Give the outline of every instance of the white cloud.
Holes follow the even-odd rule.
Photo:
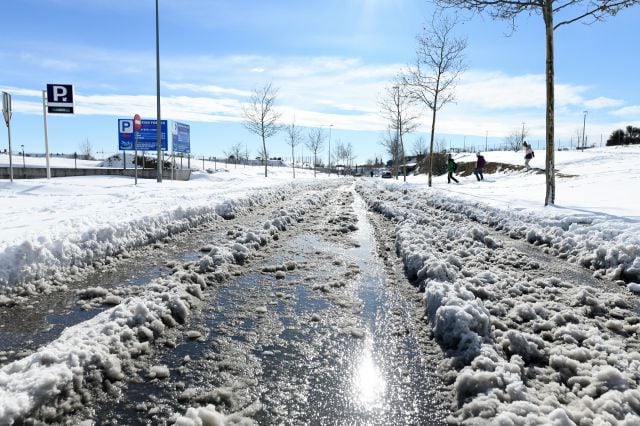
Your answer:
[[[544,108],[546,104],[546,83],[544,74],[509,75],[498,71],[475,71],[471,70],[463,75],[458,85],[457,98],[459,103],[467,103],[485,108],[496,109]],[[588,88],[583,86],[556,83],[555,88],[556,106],[575,105],[585,102],[582,95]]]
[[[167,83],[163,82],[162,85],[168,89],[174,91],[187,91],[199,93],[206,93],[216,95],[229,95],[239,97],[247,97],[251,95],[251,91],[242,90],[231,88],[225,88],[214,85],[205,85],[186,83]]]
[[[636,116],[636,117],[640,116],[640,105],[631,105],[633,106],[628,106],[624,107],[612,112],[613,115],[618,116]]]
[[[587,100],[584,102],[585,106],[589,109],[598,109],[616,107],[621,106],[624,102],[621,100],[605,97],[601,96],[596,98]]]
[[[279,89],[276,107],[282,112],[285,123],[295,116],[300,125],[317,127],[333,124],[335,129],[377,131],[384,131],[388,125],[379,114],[378,98],[402,67],[402,64],[367,64],[356,58],[326,57],[266,57],[246,55],[223,57],[202,56],[165,58],[162,73],[163,77],[162,112],[169,118],[197,122],[242,121],[242,104],[250,95],[252,89],[270,81]],[[544,74],[510,75],[500,71],[470,70],[464,74],[456,90],[457,102],[446,106],[438,113],[437,133],[477,136],[504,136],[525,122],[532,134],[544,135],[546,94]],[[556,133],[570,135],[582,121],[582,109],[594,110],[593,129],[608,113],[608,109],[621,105],[624,101],[601,96],[593,96],[594,88],[558,82],[556,86]],[[105,81],[99,90],[105,93],[77,96],[77,114],[129,116],[133,111],[148,116],[155,116],[155,98],[151,87],[146,87],[147,94],[121,95],[113,92],[127,90],[112,81]],[[22,102],[14,110],[29,113],[41,113],[41,103],[37,100],[33,102]],[[40,97],[40,91],[20,88],[8,88],[19,96]],[[640,113],[639,105],[619,109],[613,113],[620,116]],[[97,64],[86,64],[90,70],[114,55],[111,51],[97,55]],[[430,132],[430,115],[427,111],[422,119],[422,132]],[[126,82],[128,77],[115,76]],[[602,129],[609,125],[603,122]]]

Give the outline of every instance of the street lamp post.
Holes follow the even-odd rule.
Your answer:
[[[586,116],[588,112],[587,110],[583,111],[584,116],[583,117],[583,124],[582,143],[582,151],[584,151],[585,147],[585,134],[586,120]]]
[[[333,125],[334,124],[330,124],[329,127],[329,131],[328,150],[328,174],[330,174],[331,170],[331,132]]]
[[[26,169],[25,158],[25,153],[24,146],[25,145],[21,144],[22,153],[23,163],[23,169]]]
[[[160,67],[159,44],[159,19],[158,0],[155,1],[156,23],[156,75],[157,105],[157,121],[156,126],[157,130],[156,134],[157,140],[157,182],[162,182],[162,144],[161,121],[160,89]]]

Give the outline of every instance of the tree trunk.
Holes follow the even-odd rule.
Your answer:
[[[265,166],[265,177],[267,177],[267,167],[268,163],[266,147],[266,143],[264,134],[262,135],[263,149],[263,158]]]
[[[546,158],[545,162],[546,172],[546,189],[545,206],[554,204],[555,200],[555,196],[554,143],[554,47],[553,34],[554,32],[552,2],[551,0],[545,0],[543,12],[546,34],[546,96],[547,100],[546,119]]]
[[[293,177],[295,180],[295,158],[294,151],[294,147],[292,144],[292,165]]]
[[[431,130],[429,158],[430,158],[429,162],[428,181],[428,186],[431,187],[432,185],[432,171],[434,159],[434,155],[433,151],[434,145],[434,136],[436,117],[436,110],[435,105],[432,109],[432,121]]]

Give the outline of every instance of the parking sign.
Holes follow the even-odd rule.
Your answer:
[[[74,114],[73,84],[47,84],[47,108],[49,113],[61,113]]]

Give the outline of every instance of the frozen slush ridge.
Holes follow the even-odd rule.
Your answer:
[[[179,207],[154,215],[150,215],[134,220],[97,225],[89,223],[87,227],[66,235],[49,234],[12,244],[0,245],[0,289],[31,292],[46,291],[50,284],[49,280],[53,277],[62,277],[75,267],[81,267],[133,248],[148,244],[170,235],[178,233],[220,217],[230,218],[252,206],[261,205],[289,196],[307,185],[301,184],[291,184],[249,193],[244,193],[232,199],[220,200],[212,200],[204,205],[187,207]]]
[[[479,227],[460,226],[463,217],[469,217],[514,237],[549,246],[548,254],[564,257],[610,278],[637,277],[639,231],[636,224],[610,224],[593,217],[590,226],[579,226],[577,218],[551,219],[500,211],[476,202],[462,202],[438,191],[406,196],[403,187],[392,184],[375,186],[366,184],[359,190],[371,207],[396,221],[396,251],[402,257],[408,276],[425,290],[423,301],[427,322],[446,357],[442,370],[455,396],[455,405],[450,419],[452,423],[521,425],[640,424],[640,356],[637,352],[640,320],[627,302],[622,285],[619,293],[592,287],[569,284],[558,278],[535,278],[526,272],[540,269],[540,265],[523,254],[502,247],[501,241]]]
[[[199,261],[176,268],[170,278],[159,278],[145,287],[141,295],[125,299],[117,306],[101,313],[89,320],[64,330],[60,337],[33,354],[0,369],[0,424],[10,424],[39,410],[42,416],[54,419],[62,413],[71,412],[82,406],[84,400],[89,399],[88,390],[92,385],[101,388],[126,379],[132,360],[153,350],[153,342],[179,323],[184,323],[189,314],[204,298],[205,289],[227,276],[229,265],[243,262],[253,253],[323,200],[324,195],[320,193],[306,199],[290,210],[279,210],[259,229],[242,233],[224,245],[208,247],[208,252]],[[197,413],[205,419],[226,417],[207,407],[189,410],[179,424],[184,424]],[[150,371],[153,377],[163,379],[171,374],[165,366],[153,366]],[[255,195],[252,200],[236,201],[236,205],[253,204],[263,199]],[[287,194],[280,189],[269,196],[277,198]],[[90,294],[98,296],[104,293],[90,288]],[[241,415],[231,415],[229,419],[239,419]]]

